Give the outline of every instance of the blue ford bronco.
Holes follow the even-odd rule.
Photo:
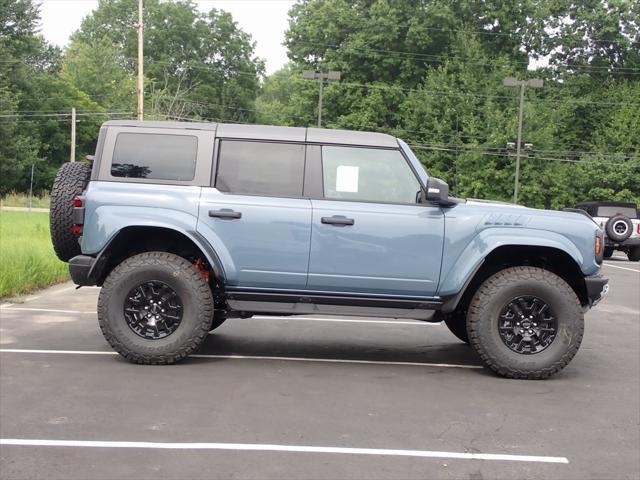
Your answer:
[[[515,205],[449,197],[447,183],[429,175],[404,141],[385,134],[325,129],[203,123],[110,121],[101,126],[93,162],[66,163],[59,169],[52,191],[51,224],[52,241],[58,257],[68,262],[72,279],[78,286],[101,285],[97,309],[100,328],[110,345],[129,361],[145,364],[170,364],[185,358],[202,344],[208,333],[233,316],[310,314],[375,316],[444,322],[455,336],[474,347],[484,365],[506,378],[544,379],[565,367],[577,352],[584,333],[584,312],[598,302],[608,290],[607,280],[599,274],[604,248],[603,232],[587,213],[538,210]]]

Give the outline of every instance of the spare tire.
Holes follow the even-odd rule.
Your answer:
[[[610,217],[605,226],[605,231],[610,239],[616,242],[622,242],[631,236],[633,229],[633,225],[629,218],[622,214],[618,214]]]
[[[69,162],[63,164],[58,171],[51,190],[50,213],[50,232],[54,250],[59,259],[66,262],[75,256],[81,254],[78,236],[71,232],[73,208],[73,201],[76,196],[81,195],[86,188],[90,179],[91,171],[91,164],[79,162]]]

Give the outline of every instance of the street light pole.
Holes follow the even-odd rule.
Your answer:
[[[320,129],[322,122],[322,113],[323,91],[324,80],[333,81],[339,81],[341,76],[341,71],[330,71],[326,72],[316,71],[309,71],[303,71],[303,78],[308,80],[312,80],[319,79],[319,90],[318,113],[318,121],[317,125]]]
[[[522,130],[523,126],[524,94],[526,86],[533,88],[542,88],[543,84],[543,80],[541,79],[519,80],[514,77],[508,77],[503,80],[503,86],[519,87],[519,101],[518,122],[518,126],[516,150],[516,164],[514,186],[514,196],[513,203],[517,204],[518,200],[519,188],[520,166],[521,154]]]
[[[138,35],[137,40],[138,40],[137,79],[137,118],[139,121],[143,120],[144,83],[143,76],[143,0],[138,0]]]
[[[524,83],[521,83],[520,88],[519,113],[518,111],[518,130],[517,134],[516,157],[516,165],[514,185],[514,198],[513,203],[517,204],[518,200],[519,186],[520,169],[521,149],[522,132],[523,118],[524,96],[524,92],[525,88]]]

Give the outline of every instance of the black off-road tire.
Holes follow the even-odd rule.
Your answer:
[[[633,261],[635,262],[640,261],[640,246],[636,246],[631,248],[630,248],[627,253],[627,254],[629,261]]]
[[[469,344],[469,339],[467,331],[467,324],[466,311],[455,311],[443,315],[443,320],[446,325],[453,335],[455,336],[463,342]]]
[[[629,238],[633,232],[633,225],[630,219],[626,216],[622,214],[618,214],[608,219],[605,225],[605,231],[608,237],[615,242],[622,242]],[[617,226],[622,226],[619,224],[623,224],[626,228],[623,233],[619,233],[616,229]]]
[[[170,364],[180,361],[196,350],[202,344],[211,328],[214,311],[214,301],[210,287],[199,271],[187,260],[176,255],[164,252],[147,252],[130,257],[117,266],[107,277],[100,292],[98,303],[98,321],[103,334],[114,350],[131,362],[142,364]],[[124,314],[125,300],[134,287],[149,281],[165,282],[179,297],[183,307],[181,322],[173,333],[161,339],[146,339],[135,333],[129,326]]]
[[[603,257],[606,259],[610,258],[613,255],[614,249],[613,247],[606,247],[604,248]]]
[[[544,379],[556,373],[565,367],[575,355],[581,343],[584,332],[584,319],[581,305],[573,289],[560,277],[549,271],[534,267],[513,267],[501,271],[486,280],[475,294],[470,304],[467,319],[467,328],[470,342],[479,355],[485,366],[504,377],[520,379]],[[557,320],[557,335],[545,350],[529,354],[518,353],[510,349],[501,338],[499,332],[499,316],[502,309],[515,298],[528,295],[536,296],[546,302]]]
[[[66,262],[75,256],[81,254],[78,236],[71,232],[72,222],[73,200],[76,196],[81,195],[87,186],[91,175],[91,165],[83,162],[69,162],[63,164],[58,171],[51,190],[50,211],[50,233],[54,250],[59,259]]]

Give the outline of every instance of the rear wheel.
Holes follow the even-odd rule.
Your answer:
[[[73,200],[76,196],[81,195],[87,186],[91,175],[91,164],[79,162],[69,162],[62,165],[56,175],[51,192],[50,209],[50,232],[54,250],[59,259],[66,262],[75,256],[81,254],[78,236],[72,233],[71,229],[73,222]]]
[[[207,282],[188,260],[173,254],[162,252],[149,252],[133,256],[125,260],[109,274],[100,292],[98,303],[98,318],[100,327],[106,339],[113,348],[125,358],[135,363],[146,364],[168,364],[177,362],[195,351],[203,342],[211,328],[214,310],[212,293]]]
[[[559,371],[567,365],[575,355],[581,343],[584,331],[584,321],[581,305],[574,291],[563,279],[544,269],[532,267],[512,267],[499,272],[485,281],[474,295],[469,308],[467,328],[470,342],[486,366],[501,375],[509,378],[536,379],[546,378]]]

